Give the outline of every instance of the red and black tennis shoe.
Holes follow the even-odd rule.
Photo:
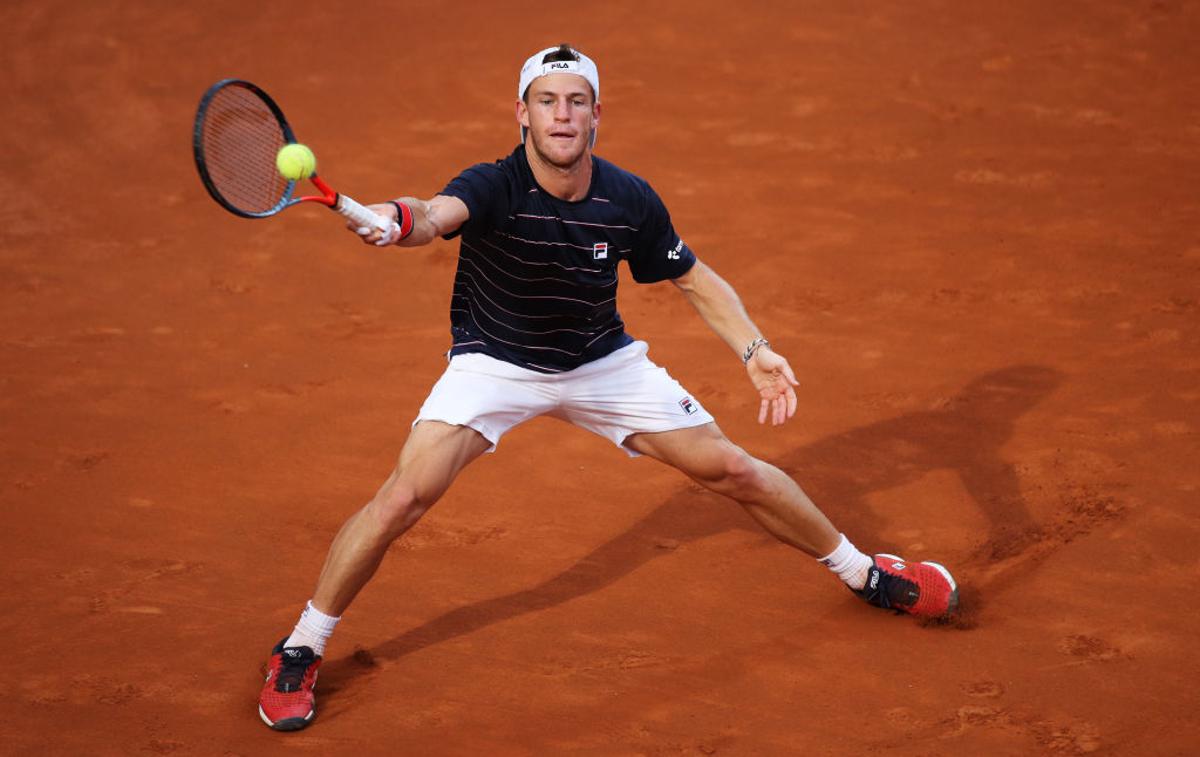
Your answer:
[[[888,554],[877,554],[869,571],[865,587],[855,592],[863,599],[874,606],[904,612],[915,616],[929,618],[944,618],[954,614],[958,605],[958,588],[953,578],[945,566],[932,562],[910,563],[897,556]]]
[[[299,730],[309,725],[315,715],[315,698],[313,692],[322,658],[307,646],[284,648],[285,638],[276,645],[268,662],[268,673],[259,698],[259,714],[263,721],[274,730],[283,731]]]

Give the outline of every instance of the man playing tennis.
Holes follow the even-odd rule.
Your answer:
[[[737,501],[773,536],[819,560],[868,604],[926,617],[945,617],[957,608],[957,588],[947,569],[933,562],[910,563],[892,555],[867,556],[841,535],[791,478],[775,467],[754,458],[727,439],[701,404],[647,357],[647,345],[628,336],[615,306],[618,262],[625,260],[637,282],[671,281],[718,336],[744,361],[749,380],[760,396],[759,422],[783,423],[796,411],[795,378],[787,360],[772,349],[747,315],[736,293],[680,239],[661,200],[645,181],[592,154],[601,111],[598,69],[592,60],[565,44],[530,56],[520,71],[516,112],[523,143],[501,161],[469,167],[432,199],[402,198],[370,209],[399,222],[401,228],[382,240],[378,231],[356,229],[368,243],[413,247],[460,235],[460,250],[452,300],[450,363],[420,410],[394,471],[371,501],[345,522],[332,544],[314,593],[291,634],[274,648],[259,702],[260,717],[275,730],[305,728],[316,713],[313,689],[326,643],[341,615],[377,569],[390,543],[412,527],[471,461],[494,449],[504,432],[537,415],[550,414],[608,438],[632,456],[647,455],[676,468],[700,484]]]

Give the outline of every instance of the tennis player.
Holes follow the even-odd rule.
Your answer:
[[[258,708],[263,721],[278,731],[307,727],[315,715],[314,688],[326,643],[343,613],[380,565],[390,543],[411,528],[469,463],[495,447],[506,432],[530,418],[548,414],[603,436],[632,456],[647,455],[675,468],[698,483],[739,503],[774,537],[818,560],[868,604],[920,616],[941,617],[956,611],[957,588],[948,570],[934,562],[910,562],[890,554],[865,555],[840,533],[788,475],[753,457],[726,438],[702,403],[647,357],[647,345],[628,335],[616,308],[617,266],[624,261],[638,283],[669,280],[744,364],[750,384],[760,397],[759,423],[783,424],[796,410],[794,371],[749,318],[736,292],[677,235],[663,202],[646,181],[592,154],[602,113],[599,73],[593,60],[566,44],[534,53],[520,69],[515,110],[522,142],[504,159],[467,168],[430,200],[403,197],[371,208],[400,225],[386,239],[370,229],[356,229],[366,243],[417,247],[439,238],[459,238],[459,257],[450,309],[452,343],[448,365],[421,408],[395,468],[371,501],[347,520],[334,539],[314,592],[293,631],[273,648]]]

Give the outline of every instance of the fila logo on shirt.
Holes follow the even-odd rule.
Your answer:
[[[680,253],[682,249],[684,241],[680,240],[675,247],[667,252],[667,258],[671,260],[676,260],[680,259]]]
[[[605,260],[608,256],[608,242],[596,242],[593,247],[593,252],[594,260]]]
[[[687,415],[691,415],[697,412],[697,408],[690,397],[685,397],[678,402]]]

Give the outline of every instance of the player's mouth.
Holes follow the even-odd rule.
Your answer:
[[[561,131],[553,131],[548,135],[554,139],[569,141],[575,139],[577,135],[573,132]]]

